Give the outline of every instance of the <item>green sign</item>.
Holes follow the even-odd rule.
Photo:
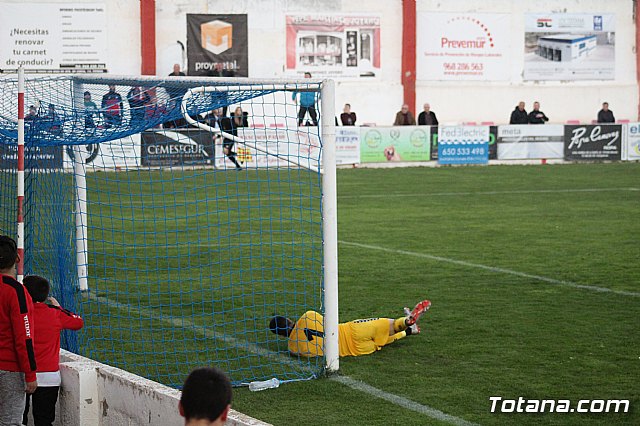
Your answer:
[[[361,163],[380,163],[392,161],[429,161],[430,158],[429,127],[407,126],[396,126],[394,127],[362,127],[360,135],[361,142],[360,147]]]

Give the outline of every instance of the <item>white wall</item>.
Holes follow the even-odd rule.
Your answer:
[[[635,29],[632,0],[603,1],[599,0],[539,0],[534,2],[522,0],[488,0],[481,2],[465,0],[443,2],[438,0],[417,0],[417,12],[449,12],[510,13],[512,38],[511,45],[511,57],[520,59],[512,64],[511,79],[506,82],[428,82],[418,81],[416,87],[416,98],[417,108],[421,109],[422,103],[429,102],[441,122],[492,121],[499,123],[508,123],[510,114],[520,100],[525,101],[527,110],[531,108],[533,102],[538,101],[551,122],[563,123],[569,119],[578,119],[585,122],[595,119],[603,101],[608,101],[617,119],[636,119],[638,107],[638,86],[636,78]],[[545,13],[546,12],[569,13],[611,13],[616,15],[615,67],[617,76],[614,81],[557,82],[523,82],[522,77],[524,62],[524,13]]]
[[[401,0],[384,1],[380,0],[368,1],[365,9],[360,2],[333,0],[300,0],[296,1],[276,0],[194,0],[188,1],[156,0],[157,38],[157,68],[160,75],[168,74],[173,64],[180,61],[178,39],[186,46],[186,13],[247,13],[249,33],[249,72],[251,78],[280,78],[284,76],[285,54],[285,15],[300,12],[372,14],[381,16],[381,77],[372,81],[364,79],[339,81],[336,85],[336,109],[339,114],[344,103],[351,103],[353,109],[359,116],[358,123],[370,122],[391,125],[402,102],[403,90],[400,80],[401,69],[402,11]]]
[[[511,56],[518,59],[511,64],[511,78],[504,82],[466,82],[417,81],[416,100],[418,111],[424,102],[429,102],[442,122],[491,121],[504,124],[518,101],[525,100],[528,109],[534,100],[541,101],[541,108],[553,122],[562,123],[569,119],[593,120],[603,101],[608,101],[618,119],[637,119],[638,87],[636,79],[635,30],[632,0],[539,0],[535,2],[524,0],[459,0],[453,1],[417,0],[417,12],[487,12],[511,13]],[[173,63],[182,61],[178,40],[186,46],[186,13],[248,13],[250,76],[256,78],[282,77],[285,60],[285,15],[289,13],[309,12],[326,13],[367,13],[381,15],[381,76],[373,80],[362,79],[337,81],[336,110],[340,112],[344,103],[349,102],[358,116],[358,123],[375,122],[381,125],[390,125],[403,99],[401,80],[402,0],[369,0],[365,1],[337,0],[156,0],[157,73],[164,76],[170,72]],[[528,12],[563,12],[570,13],[591,12],[612,13],[616,15],[616,79],[612,81],[564,82],[522,82],[524,30],[524,14]],[[103,0],[108,13],[108,67],[113,74],[140,74],[139,0]],[[92,0],[44,0],[40,2],[61,2],[88,3]],[[0,0],[0,2],[20,2],[25,0]]]
[[[63,350],[61,354],[61,362],[60,369],[62,377],[62,383],[55,424],[69,426],[82,425],[105,426],[130,426],[155,425],[159,426],[184,425],[184,419],[178,414],[178,403],[181,395],[179,391],[124,371]],[[231,410],[227,424],[233,426],[269,426],[268,424]]]

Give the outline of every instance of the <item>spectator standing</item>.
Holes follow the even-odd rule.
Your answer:
[[[48,131],[54,135],[59,136],[62,134],[62,122],[55,108],[55,104],[49,103],[47,113],[42,117],[44,122],[46,123],[45,130]]]
[[[211,111],[205,118],[205,123],[211,127],[215,129],[220,129],[221,127],[220,123],[223,116],[222,114],[222,110],[221,108]]]
[[[17,273],[15,264],[19,261],[16,242],[8,236],[0,236],[0,424],[7,425],[21,425],[25,404],[25,392],[32,393],[37,389],[36,370],[36,360],[33,348],[33,305],[31,297],[22,284],[16,280]]]
[[[511,114],[510,120],[509,124],[529,124],[529,118],[527,113],[525,109],[525,102],[521,101]]]
[[[26,404],[23,417],[23,424],[28,425],[28,414],[30,401],[33,407],[32,412],[35,426],[51,426],[55,419],[55,413],[61,380],[59,368],[60,342],[60,333],[62,329],[77,330],[83,327],[83,321],[81,317],[61,307],[55,298],[49,297],[50,287],[48,280],[39,276],[32,275],[24,278],[24,284],[34,303],[33,315],[34,319],[33,329],[35,334],[34,349],[38,367],[36,375],[39,386],[32,395],[27,395]]]
[[[615,123],[615,118],[612,111],[610,109],[609,111],[609,106],[608,102],[604,102],[602,105],[602,109],[598,112],[597,118],[597,122],[600,123]]]
[[[213,70],[208,74],[212,77],[233,77],[235,76],[235,72],[233,70],[229,69],[224,69],[222,63],[216,63],[214,66]]]
[[[185,76],[185,73],[181,71],[181,67],[180,64],[174,64],[172,73],[168,74],[168,76]]]
[[[529,124],[545,124],[545,122],[549,121],[548,117],[543,112],[539,110],[540,106],[539,102],[535,101],[533,105],[533,109],[529,114],[528,116]]]
[[[355,123],[357,118],[355,112],[351,112],[351,105],[347,102],[344,107],[343,112],[340,116],[341,121],[343,126],[355,126]]]
[[[182,393],[179,403],[179,414],[185,418],[185,426],[206,425],[224,425],[226,421],[231,407],[232,395],[232,389],[231,384],[227,376],[220,370],[214,367],[207,367],[194,370],[188,376],[183,386]]]
[[[96,104],[92,100],[90,91],[85,91],[83,96],[84,96],[85,120],[85,128],[94,128],[95,126],[94,115],[98,114],[98,108]]]
[[[307,113],[308,112],[313,122],[314,127],[318,125],[317,114],[315,106],[316,100],[316,93],[310,91],[300,92],[294,91],[292,95],[292,100],[297,101],[298,93],[299,96],[298,126],[301,126],[304,119]],[[305,71],[304,78],[312,78],[311,73]]]
[[[37,119],[38,117],[38,113],[36,107],[33,105],[32,104],[29,108],[28,113],[25,115],[24,120],[27,121],[32,121]]]
[[[430,110],[430,104],[426,102],[423,106],[423,111],[419,114],[418,119],[418,125],[422,125],[437,126],[438,122],[436,115],[434,112]]]
[[[395,120],[393,126],[411,125],[416,125],[416,121],[407,104],[403,104],[399,112],[397,112]]]
[[[101,106],[105,124],[105,128],[109,128],[120,125],[122,121],[123,104],[121,95],[116,92],[116,86],[110,83],[108,92],[103,96]]]
[[[147,104],[149,104],[151,100],[149,95],[139,86],[135,86],[130,89],[127,95],[127,99],[130,107],[131,125],[138,125],[144,121],[145,112],[145,108]]]

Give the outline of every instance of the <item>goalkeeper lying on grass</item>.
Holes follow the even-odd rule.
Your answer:
[[[410,335],[418,334],[420,331],[417,322],[421,315],[428,310],[431,304],[430,300],[425,300],[418,303],[412,311],[405,307],[405,316],[397,319],[385,318],[379,318],[361,319],[339,324],[339,353],[340,357],[366,355],[372,353],[386,345]],[[288,318],[281,316],[276,316],[271,319],[269,327],[272,332],[282,336],[288,337],[288,348],[291,354],[308,357],[323,356],[324,352],[324,327],[322,315],[314,311],[307,311],[295,323]]]

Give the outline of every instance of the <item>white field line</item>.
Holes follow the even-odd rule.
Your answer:
[[[269,350],[253,343],[247,342],[222,333],[217,332],[206,327],[197,325],[185,318],[166,315],[158,316],[154,310],[147,308],[140,308],[114,301],[102,296],[96,296],[89,294],[88,298],[129,313],[136,313],[142,316],[167,323],[176,327],[191,330],[205,337],[223,341],[231,346],[259,355],[272,358],[278,362],[287,364],[313,372],[310,367],[300,363],[290,356]],[[449,415],[438,410],[409,400],[403,397],[383,391],[360,381],[355,380],[347,376],[334,376],[329,378],[353,389],[387,401],[406,409],[414,411],[432,418],[458,426],[476,426],[458,417]]]
[[[640,191],[640,188],[630,187],[625,188],[599,188],[569,189],[532,190],[495,191],[460,192],[415,193],[394,193],[374,194],[348,195],[338,196],[338,199],[378,198],[405,197],[426,197],[449,196],[489,195],[505,195],[528,194],[543,194],[566,193],[580,193],[603,192],[634,191]]]
[[[351,388],[368,394],[375,397],[385,400],[394,404],[444,422],[459,426],[473,426],[478,425],[460,418],[452,416],[433,408],[419,404],[415,402],[399,396],[381,390],[360,381],[355,380],[347,376],[335,376],[329,378]]]
[[[634,297],[640,297],[640,292],[617,290],[602,287],[579,284],[570,281],[560,280],[542,276],[525,273],[503,268],[495,267],[438,256],[423,253],[394,249],[375,245],[365,244],[339,240],[340,244],[348,245],[356,247],[421,258],[454,264],[466,267],[481,269],[497,273],[507,274],[530,279],[556,285],[603,293],[610,293],[618,295]]]

